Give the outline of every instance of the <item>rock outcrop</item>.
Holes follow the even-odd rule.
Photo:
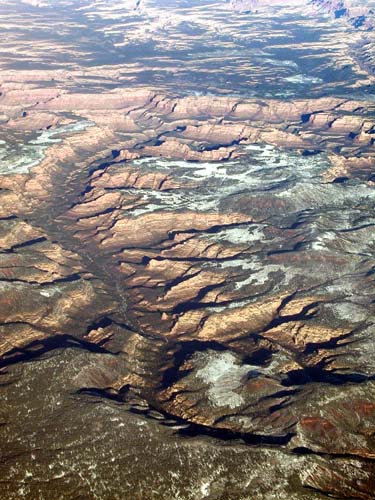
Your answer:
[[[60,21],[50,3],[28,2],[28,6],[6,0],[0,7],[0,18],[9,30],[0,45],[0,389],[5,401],[0,416],[0,475],[3,481],[0,499],[81,497],[158,499],[172,496],[183,500],[245,498],[307,500],[329,497],[372,499],[374,489],[374,361],[373,234],[375,105],[371,96],[371,12],[353,2],[232,1],[168,2],[171,13],[165,14],[156,0],[119,3],[87,2],[78,9],[76,3],[66,0]],[[27,12],[31,30],[20,28]],[[15,10],[10,23],[7,9]]]

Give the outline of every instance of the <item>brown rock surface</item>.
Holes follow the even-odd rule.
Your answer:
[[[66,0],[60,19],[50,1],[4,2],[0,6],[0,21],[6,35],[0,41],[0,385],[4,401],[0,417],[0,500],[81,498],[160,500],[168,496],[182,500],[269,499],[373,498],[374,467],[373,256],[374,104],[371,94],[372,49],[371,12],[357,2],[229,2],[171,2],[162,11],[156,0],[117,3],[87,1],[80,7]]]

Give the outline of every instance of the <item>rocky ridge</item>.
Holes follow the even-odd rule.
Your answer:
[[[1,290],[0,343],[2,389],[6,395],[1,428],[4,498],[66,495],[70,499],[80,491],[87,497],[115,498],[120,487],[109,483],[107,465],[114,463],[121,482],[123,476],[142,498],[162,498],[168,490],[185,499],[237,496],[243,500],[256,491],[259,499],[374,498],[374,366],[372,361],[373,311],[373,222],[374,104],[366,98],[325,96],[292,99],[225,95],[180,95],[151,87],[113,85],[122,71],[53,69],[45,72],[8,69],[1,74],[0,99],[1,135],[6,146],[0,169]],[[175,477],[163,473],[152,494],[143,479],[160,467],[169,471],[171,450],[184,455]],[[225,466],[227,483],[205,478],[196,471],[208,471],[207,456],[217,456],[216,472]],[[145,456],[135,438],[124,435],[123,426],[146,447],[147,438],[160,453],[160,465]],[[100,469],[104,482],[86,481],[69,469],[81,470]],[[67,422],[66,433],[54,431],[52,420]],[[135,455],[121,459],[125,442],[130,442]],[[195,486],[182,472],[189,459]],[[100,91],[89,83],[92,76],[102,80]],[[92,461],[101,452],[106,458],[101,465]],[[78,464],[72,459],[72,449],[78,450]],[[113,439],[113,425],[122,440]],[[40,383],[48,399],[43,404]],[[281,477],[277,486],[269,475]],[[31,469],[33,480],[23,475]],[[82,435],[83,424],[90,439]]]

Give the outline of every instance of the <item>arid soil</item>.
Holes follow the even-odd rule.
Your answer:
[[[92,1],[5,0],[0,7],[0,23],[5,34],[0,41],[0,389],[0,499],[251,500],[374,499],[375,486],[374,236],[375,134],[374,68],[374,2],[299,1],[295,2],[144,0],[133,2]]]

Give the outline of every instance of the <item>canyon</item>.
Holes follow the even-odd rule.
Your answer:
[[[5,35],[0,42],[0,282],[0,499],[247,500],[373,499],[375,487],[374,240],[375,131],[374,70],[374,1],[228,1],[143,0],[139,2],[6,0],[0,6],[0,21]]]

